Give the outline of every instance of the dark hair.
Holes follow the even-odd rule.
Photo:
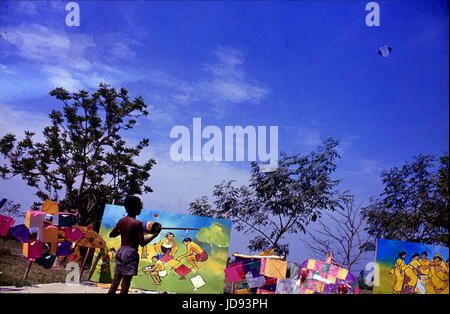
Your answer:
[[[428,256],[427,252],[425,251],[424,250],[421,254],[421,255],[425,255]]]
[[[192,241],[191,238],[187,237],[188,238],[184,238],[182,242],[191,242]]]
[[[399,258],[400,257],[407,254],[406,253],[405,251],[401,251],[399,254]]]
[[[159,260],[159,257],[156,255],[152,257],[152,259],[155,258]]]
[[[140,209],[142,208],[142,203],[139,197],[131,195],[125,198],[124,205],[125,209],[128,214],[133,213],[134,213]]]
[[[412,258],[419,257],[419,254],[418,253],[414,253],[412,256]]]
[[[165,237],[169,237],[167,236],[172,235],[174,237],[175,237],[174,233],[170,232],[167,232],[165,235]]]
[[[436,254],[433,258],[433,259],[437,258],[441,261],[443,261],[442,257],[441,256]]]

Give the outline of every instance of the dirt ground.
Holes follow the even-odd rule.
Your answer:
[[[47,293],[51,294],[60,293],[80,293],[93,294],[97,293],[100,294],[104,294],[108,291],[107,287],[98,287],[91,283],[70,284],[62,283],[50,283],[48,284],[40,284],[29,286],[20,287],[10,286],[0,286],[0,293]],[[130,289],[130,294],[151,293],[146,291],[134,289]]]

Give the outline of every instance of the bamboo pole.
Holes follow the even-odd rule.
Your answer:
[[[24,274],[22,278],[24,280],[26,280],[28,276],[30,270],[33,262],[34,261],[33,259],[29,259],[29,261],[26,269]]]
[[[286,257],[285,256],[267,255],[269,256],[253,255],[248,255],[236,253],[233,253],[232,256],[237,257],[243,258],[256,259],[263,259],[267,258],[274,259],[285,260]]]
[[[171,230],[199,230],[199,228],[189,228],[173,227],[163,227],[160,229]]]

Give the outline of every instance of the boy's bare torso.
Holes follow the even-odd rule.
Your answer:
[[[138,220],[131,217],[127,216],[121,219],[120,219],[115,228],[111,231],[111,235],[115,236],[120,235],[121,237],[121,246],[126,246],[131,247],[136,249],[142,244],[144,239],[143,228],[142,223]]]

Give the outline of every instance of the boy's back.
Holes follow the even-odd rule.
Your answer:
[[[121,246],[125,246],[130,247],[137,249],[142,242],[144,237],[143,232],[143,228],[142,223],[138,220],[134,218],[127,216],[121,219],[120,219],[116,226],[117,230],[121,236]]]

